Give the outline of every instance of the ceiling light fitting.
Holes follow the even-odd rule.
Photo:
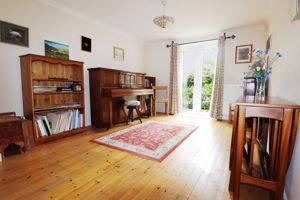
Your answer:
[[[155,18],[153,20],[154,24],[155,24],[160,27],[163,28],[165,28],[173,24],[174,22],[174,18],[169,16],[166,16],[165,13],[165,8],[167,4],[168,3],[164,0],[160,2],[163,6],[163,15]]]

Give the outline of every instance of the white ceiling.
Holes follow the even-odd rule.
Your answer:
[[[167,0],[166,14],[175,18],[175,23],[170,27],[166,29],[162,29],[153,24],[152,19],[162,14],[162,8],[160,0],[71,0],[51,0],[55,4],[81,14],[105,24],[134,36],[146,42],[151,42],[169,39],[184,39],[202,36],[216,33],[227,29],[244,26],[252,25],[265,24],[271,10],[273,0]]]

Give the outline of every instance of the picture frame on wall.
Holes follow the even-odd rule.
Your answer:
[[[236,46],[235,57],[235,64],[239,64],[250,63],[252,62],[252,54],[253,46],[252,44],[248,44],[246,45],[240,45]]]
[[[291,15],[292,21],[294,21],[298,19],[300,19],[300,0],[291,0]]]
[[[114,60],[123,61],[124,61],[124,57],[125,59],[124,54],[124,49],[122,48],[117,47],[113,47],[113,54]]]
[[[21,26],[14,24],[2,21],[0,21],[0,36],[1,34],[0,41],[2,42],[17,45],[27,47],[29,47],[29,29],[26,27]]]
[[[62,44],[60,43],[47,40],[44,40],[45,52],[45,56],[57,58],[64,59],[69,59],[69,46],[65,44]]]
[[[84,36],[81,36],[81,50],[89,52],[91,52],[92,45],[92,41],[91,39]]]

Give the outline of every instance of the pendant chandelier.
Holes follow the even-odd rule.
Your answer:
[[[167,4],[168,3],[164,0],[160,2],[163,6],[163,15],[161,16],[159,16],[153,19],[154,24],[156,24],[158,26],[162,28],[165,28],[174,23],[174,18],[169,16],[166,16],[165,13],[165,8]]]

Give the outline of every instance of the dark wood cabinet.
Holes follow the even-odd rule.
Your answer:
[[[243,93],[244,96],[255,96],[256,90],[256,78],[254,77],[244,77],[243,84],[244,85],[243,88],[244,88]],[[268,96],[268,80],[267,78],[266,87],[265,95]]]
[[[145,81],[144,79],[145,85],[145,87],[148,88],[152,88],[152,86],[156,86],[156,77],[149,76],[145,76]]]
[[[146,109],[145,100],[142,96],[145,95],[152,95],[154,91],[149,89],[147,90],[144,89],[145,75],[144,73],[136,73],[127,71],[104,68],[89,68],[90,91],[91,111],[91,117],[93,125],[99,127],[111,127],[117,123],[124,122],[126,118],[126,112],[124,106],[125,99],[123,98],[126,96],[137,96],[141,102],[141,107],[142,111]]]
[[[19,145],[20,147],[21,152],[24,151],[29,151],[34,145],[32,121],[15,116],[15,113],[0,113],[0,152],[4,158],[4,149],[13,143]]]

